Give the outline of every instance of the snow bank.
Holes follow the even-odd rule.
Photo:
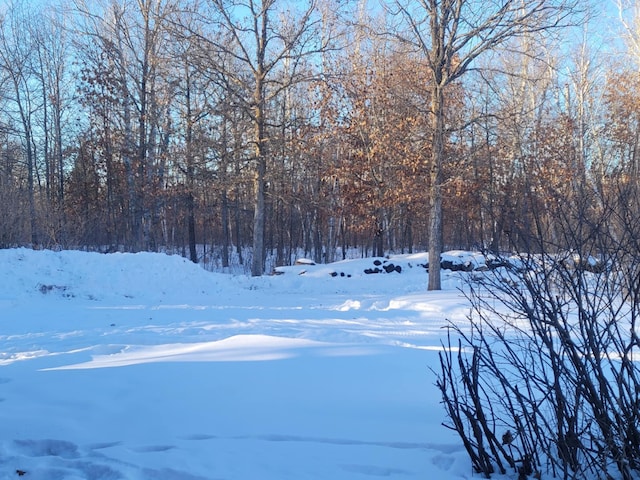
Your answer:
[[[25,296],[38,297],[43,295],[99,301],[110,299],[152,299],[156,301],[171,301],[196,296],[211,295],[221,291],[222,279],[220,275],[212,274],[182,257],[149,253],[121,253],[105,254],[74,251],[35,251],[27,249],[0,250],[0,301]]]

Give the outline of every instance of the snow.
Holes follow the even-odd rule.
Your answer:
[[[378,478],[458,480],[475,477],[457,435],[440,425],[445,419],[434,377],[446,321],[464,321],[470,307],[460,290],[468,273],[443,271],[443,291],[426,292],[425,254],[343,261],[328,265],[305,264],[279,268],[276,275],[255,278],[208,272],[178,256],[148,253],[118,254],[13,249],[0,251],[0,479],[183,480],[369,479]],[[393,262],[402,272],[365,274],[377,261],[383,266]],[[453,258],[478,264],[477,257],[454,251]]]

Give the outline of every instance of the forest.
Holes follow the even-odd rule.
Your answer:
[[[637,193],[640,146],[640,5],[628,0],[608,0],[604,2],[431,0],[103,0],[45,1],[13,0],[0,6],[0,247],[67,248],[101,251],[167,251],[223,268],[236,261],[256,276],[292,262],[300,253],[322,263],[342,259],[350,250],[366,255],[461,248],[500,252],[530,246],[531,237],[562,244],[556,218],[570,207],[593,219]]]

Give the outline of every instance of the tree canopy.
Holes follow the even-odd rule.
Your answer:
[[[429,250],[433,259],[446,249],[473,248],[500,252],[521,244],[534,229],[556,239],[550,206],[589,190],[601,204],[617,184],[636,181],[638,125],[634,106],[639,102],[636,39],[637,9],[625,3],[604,8],[598,3],[537,1],[533,2],[444,0],[366,2],[251,0],[113,0],[39,3],[36,10],[16,0],[0,11],[0,247],[22,246],[114,250],[163,250],[181,253],[195,261],[226,267],[233,261],[255,276],[303,255],[325,262],[349,255]],[[430,267],[430,288],[439,288],[437,260]]]

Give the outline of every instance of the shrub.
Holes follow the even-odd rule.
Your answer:
[[[472,306],[467,323],[450,324],[447,339],[443,344],[437,381],[448,419],[446,425],[459,435],[477,472],[488,478],[495,472],[516,471],[519,479],[538,478],[545,474],[566,479],[603,478],[640,479],[640,339],[637,322],[640,316],[640,232],[637,223],[637,197],[626,196],[592,214],[581,208],[559,211],[558,222],[553,243],[541,234],[528,244],[527,253],[518,254],[516,259],[496,259],[500,267],[476,276],[466,292]]]

